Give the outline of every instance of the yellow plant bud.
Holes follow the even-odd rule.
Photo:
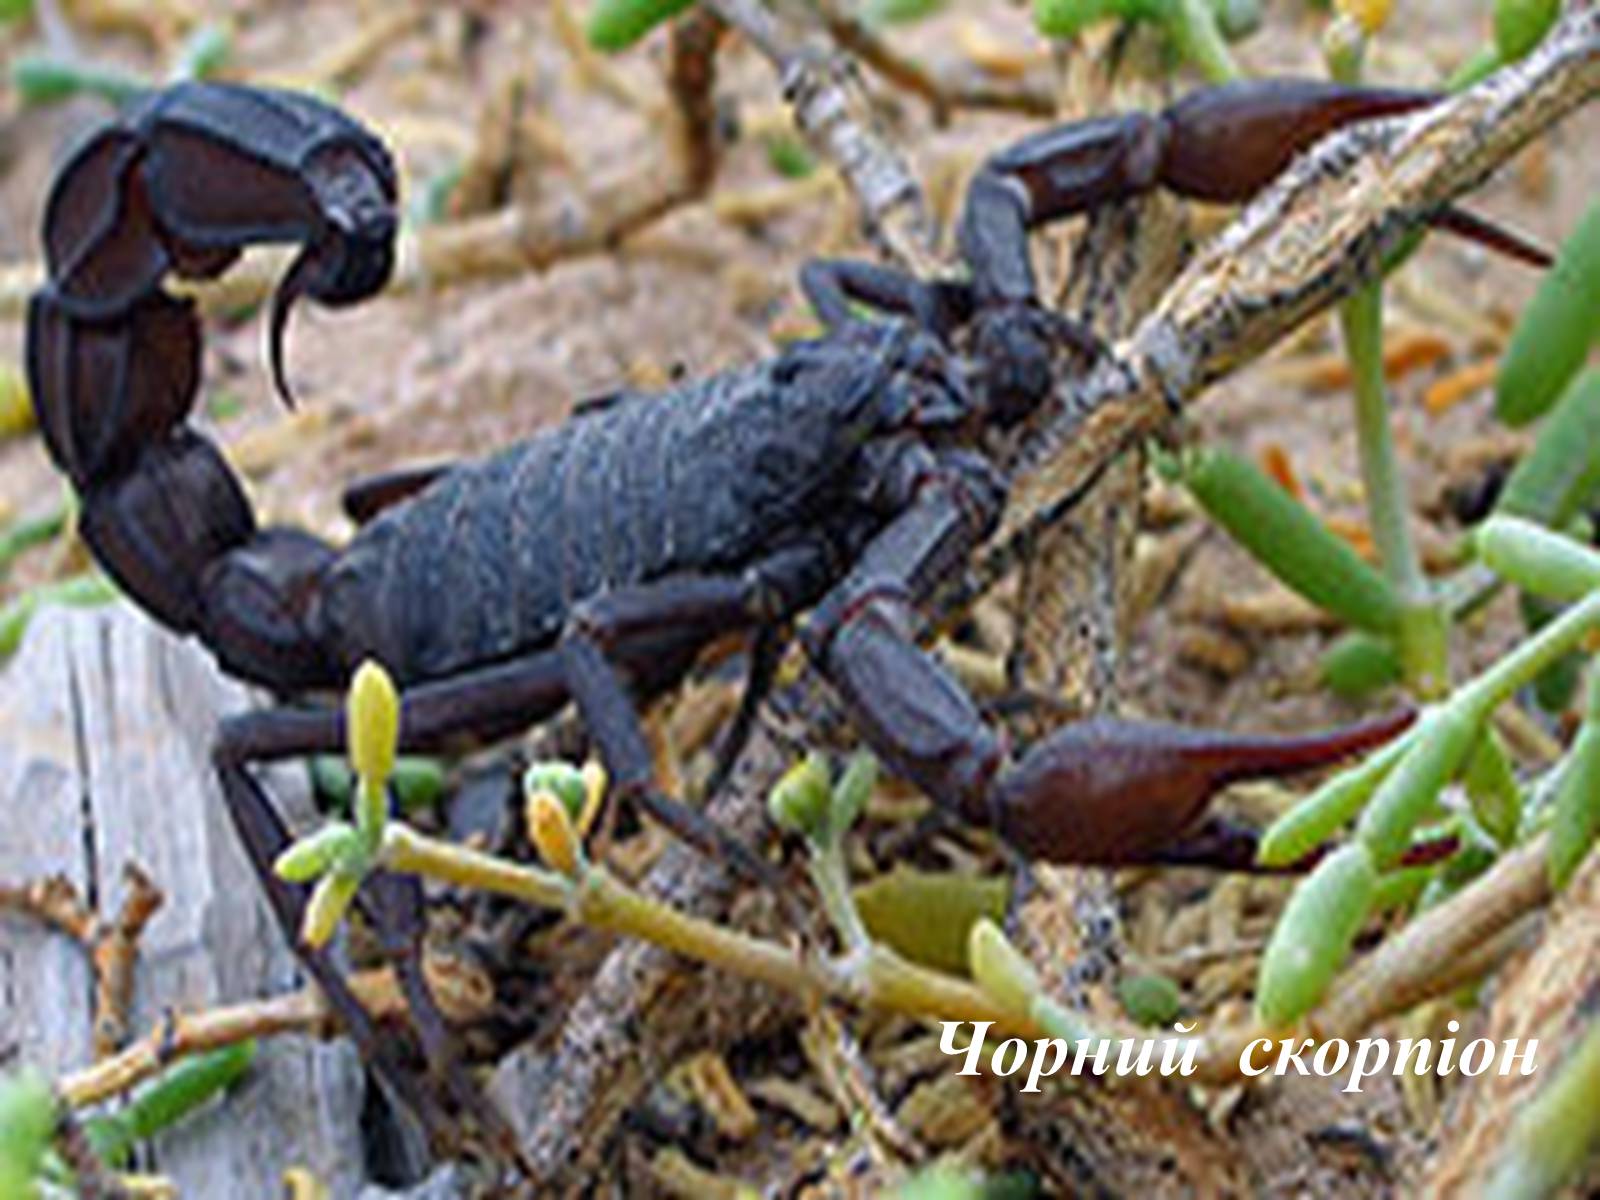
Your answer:
[[[566,807],[554,793],[544,790],[531,792],[527,799],[525,815],[529,836],[544,862],[555,871],[570,877],[576,876],[580,864],[581,848],[576,829]]]
[[[35,414],[25,376],[13,364],[0,364],[0,438],[12,437],[32,430],[35,424]]]
[[[1392,7],[1392,0],[1335,0],[1335,7],[1338,12],[1354,20],[1369,37],[1376,34],[1388,21]]]
[[[581,774],[585,792],[585,797],[582,809],[577,819],[577,829],[580,837],[587,837],[601,809],[609,779],[604,766],[597,760],[591,759],[584,764]]]
[[[316,884],[308,901],[302,920],[301,937],[306,946],[315,949],[322,947],[330,940],[360,887],[361,880],[359,876],[336,872],[325,876]]]
[[[355,672],[348,691],[346,711],[347,721],[346,730],[348,754],[354,771],[374,790],[381,790],[394,768],[399,735],[400,711],[399,699],[391,677],[380,664],[368,659]]]
[[[968,965],[974,979],[982,989],[1008,1010],[1021,1015],[1029,1014],[1034,998],[1040,994],[1038,978],[1031,964],[1011,945],[997,924],[987,918],[981,918],[972,925],[968,946]]]

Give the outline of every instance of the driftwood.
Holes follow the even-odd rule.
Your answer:
[[[1462,1046],[1469,1034],[1493,1039],[1498,1046],[1513,1038],[1521,1048],[1537,1043],[1537,1070],[1532,1074],[1488,1072],[1458,1088],[1438,1124],[1438,1147],[1416,1174],[1414,1194],[1454,1198],[1478,1195],[1495,1172],[1516,1118],[1572,1057],[1573,1050],[1593,1025],[1597,981],[1600,971],[1600,857],[1592,856],[1553,906],[1541,940],[1518,962],[1505,969],[1499,978],[1484,1027],[1478,1031],[1464,1025]]]
[[[218,715],[250,704],[246,690],[222,677],[201,648],[173,638],[126,604],[98,610],[43,610],[0,680],[0,805],[7,816],[0,846],[0,880],[10,884],[62,873],[92,905],[113,913],[123,894],[123,866],[137,863],[165,894],[165,902],[142,933],[129,1025],[136,1035],[156,1025],[165,1013],[270,995],[300,987],[295,962],[261,899],[209,771],[207,751]],[[144,1166],[173,1178],[185,1196],[273,1200],[282,1195],[281,1173],[290,1166],[308,1167],[340,1196],[353,1195],[363,1179],[359,1122],[365,1075],[350,1043],[276,1039],[263,1045],[248,1079],[227,1100],[156,1140]],[[16,1058],[54,1076],[87,1063],[91,1055],[92,981],[87,957],[65,937],[18,916],[0,914],[0,1039],[15,1044]],[[303,772],[276,771],[272,786],[291,808],[307,804]]]

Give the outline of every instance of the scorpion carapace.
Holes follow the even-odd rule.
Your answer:
[[[918,607],[995,526],[1007,482],[982,452],[984,426],[1022,416],[1049,388],[994,347],[966,356],[953,336],[989,320],[1094,353],[1092,338],[993,280],[988,246],[1009,262],[1044,209],[965,243],[974,282],[926,283],[867,264],[815,264],[804,277],[829,331],[769,359],[651,396],[623,392],[483,461],[396,476],[350,495],[366,525],[341,549],[296,530],[258,528],[239,482],[212,442],[188,424],[201,373],[195,307],[163,290],[164,276],[215,276],[252,243],[289,240],[303,247],[279,290],[270,324],[277,381],[283,314],[298,294],[341,305],[377,292],[389,274],[397,228],[395,173],[382,144],[348,117],[308,98],[244,87],[189,83],[154,95],[86,143],[63,166],[45,216],[50,278],[30,304],[27,365],[47,448],[82,496],[82,531],[97,560],[160,622],[203,639],[229,671],[286,695],[338,686],[361,657],[375,655],[403,682],[401,742],[410,750],[511,732],[574,702],[623,802],[633,799],[675,830],[759,876],[772,868],[696,813],[658,793],[637,701],[679,683],[700,650],[732,629],[752,630],[769,673],[779,632],[804,615],[804,645],[872,750],[952,813],[992,826],[1032,857],[1075,862],[1152,861],[1172,852],[1224,782],[1321,764],[1394,733],[1397,722],[1270,740],[1117,720],[1069,728],[1032,745],[1016,760],[942,663],[918,646]],[[287,833],[248,763],[341,748],[342,713],[313,707],[242,714],[223,723],[214,757],[236,823],[286,928],[295,929],[305,895],[270,875]],[[420,894],[381,874],[369,891],[388,945],[411,946],[409,979],[425,999],[414,953]],[[319,952],[304,955],[372,1055],[386,1051]],[[1324,127],[1349,117],[1345,97],[1301,98],[1301,123]],[[1053,177],[1074,172],[1080,134],[1063,138]],[[431,1058],[444,1059],[438,1028],[421,1013],[418,1027]],[[994,170],[981,175],[968,210],[983,213]],[[849,296],[882,310],[882,319],[856,319]],[[1133,170],[1101,158],[1088,174]]]

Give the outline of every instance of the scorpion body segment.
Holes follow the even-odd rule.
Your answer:
[[[347,668],[363,657],[379,657],[403,682],[435,678],[553,644],[583,600],[682,574],[733,572],[791,547],[812,547],[818,561],[846,562],[852,544],[884,517],[872,512],[873,466],[882,459],[866,447],[886,435],[953,424],[972,410],[954,391],[914,398],[899,373],[916,336],[899,326],[855,337],[850,353],[831,343],[805,343],[764,362],[655,395],[624,393],[570,421],[482,461],[451,470],[408,502],[384,512],[358,533],[327,574],[323,635]],[[825,579],[811,571],[811,581],[788,603],[807,606]]]

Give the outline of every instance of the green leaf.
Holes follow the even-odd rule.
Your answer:
[[[1589,852],[1600,829],[1600,663],[1591,663],[1586,714],[1583,723],[1563,764],[1554,801],[1548,862],[1552,885],[1558,889],[1565,886]]]
[[[53,540],[63,532],[67,518],[67,508],[63,505],[44,515],[33,519],[16,522],[7,526],[0,534],[0,577],[4,576],[17,557],[29,549]]]
[[[1042,995],[1038,978],[1031,964],[1008,940],[996,922],[988,918],[980,918],[971,928],[968,946],[968,962],[970,973],[979,986],[1004,1008],[1020,1016],[1032,1012],[1034,1000]]]
[[[923,19],[944,8],[946,0],[867,0],[862,8],[862,16],[869,22],[875,24],[908,23]]]
[[[232,50],[232,38],[227,26],[217,23],[208,23],[198,27],[191,32],[179,49],[169,75],[169,80],[175,82],[206,79],[216,74],[225,63]]]
[[[1556,262],[1519,318],[1501,365],[1496,392],[1496,412],[1502,421],[1514,426],[1522,426],[1549,411],[1581,368],[1591,347],[1600,335],[1600,202],[1591,206],[1572,234],[1563,243]]]
[[[1215,448],[1197,452],[1186,464],[1184,480],[1202,507],[1272,574],[1318,606],[1357,627],[1379,633],[1392,633],[1399,627],[1400,607],[1391,586],[1345,541],[1330,531],[1312,512],[1251,463],[1231,453]]]
[[[139,78],[125,72],[64,59],[46,53],[30,53],[18,56],[12,63],[11,74],[13,85],[25,104],[41,104],[59,102],[84,93],[100,96],[120,105],[148,91],[150,86]]]
[[[788,136],[774,136],[767,139],[765,144],[768,162],[774,171],[785,178],[797,179],[809,176],[816,168],[816,161],[802,140]]]
[[[625,50],[643,38],[658,25],[687,10],[695,0],[596,0],[589,17],[587,35],[590,44],[600,50],[613,53]]]
[[[1500,1160],[1483,1194],[1487,1200],[1518,1200],[1559,1194],[1562,1185],[1573,1180],[1600,1141],[1600,1107],[1594,1100],[1600,1089],[1600,1023],[1592,1020],[1589,1029],[1575,1048],[1569,1050],[1555,1069],[1554,1078],[1543,1084],[1529,1102],[1524,1100],[1504,1144]]]
[[[1503,62],[1514,62],[1524,57],[1538,46],[1560,15],[1561,0],[1496,0],[1493,16],[1496,49]]]
[[[39,586],[19,595],[0,609],[0,662],[12,655],[19,645],[32,618],[38,609],[51,606],[72,607],[92,607],[113,601],[118,595],[116,588],[105,576],[91,572]]]
[[[1336,695],[1345,699],[1359,699],[1399,681],[1402,675],[1400,656],[1392,638],[1357,631],[1344,635],[1325,652],[1320,663],[1320,672],[1323,683]]]
[[[1466,766],[1463,779],[1478,824],[1501,846],[1508,847],[1515,842],[1522,816],[1522,795],[1511,762],[1497,733],[1491,728],[1479,741]]]
[[[1495,513],[1517,516],[1555,528],[1561,528],[1600,493],[1600,455],[1594,451],[1600,444],[1600,370],[1584,371],[1567,387],[1539,430],[1535,443],[1510,474],[1495,505]]]
[[[290,883],[309,883],[335,870],[361,868],[366,858],[366,845],[359,830],[343,821],[331,823],[294,841],[278,855],[272,867],[278,877]]]
[[[37,1195],[35,1180],[45,1156],[56,1121],[56,1103],[49,1085],[42,1075],[30,1068],[0,1080],[0,1196],[25,1200]]]
[[[116,1170],[124,1167],[135,1145],[171,1127],[241,1079],[254,1061],[257,1047],[253,1038],[233,1045],[180,1059],[134,1095],[124,1109],[85,1122],[85,1132],[93,1149],[106,1165]]]
[[[1166,976],[1157,974],[1143,974],[1124,977],[1117,983],[1118,998],[1128,1016],[1140,1026],[1170,1026],[1182,1013],[1182,996],[1177,984]]]
[[[854,890],[855,904],[870,935],[909,960],[953,974],[966,974],[969,938],[974,924],[983,917],[998,923],[1004,920],[1009,894],[1007,880],[954,872],[927,873],[900,866]]]
[[[831,781],[826,757],[814,752],[789,769],[776,783],[769,794],[768,807],[771,818],[782,828],[820,842],[828,839],[833,798]]]
[[[1492,45],[1481,48],[1454,70],[1446,81],[1445,89],[1450,92],[1458,92],[1474,86],[1505,65],[1496,48]]]
[[[1518,517],[1494,516],[1476,532],[1475,543],[1480,560],[1497,574],[1534,595],[1567,602],[1580,600],[1600,587],[1600,553],[1570,538]]]
[[[1263,835],[1258,850],[1258,861],[1265,866],[1289,866],[1308,855],[1359,814],[1384,780],[1412,745],[1415,734],[1414,730],[1385,746],[1356,766],[1336,775],[1273,822]]]
[[[1474,750],[1482,729],[1476,713],[1447,705],[1427,712],[1419,721],[1397,766],[1386,776],[1363,811],[1356,834],[1370,850],[1377,865],[1386,868],[1397,862],[1409,847],[1413,830]]]
[[[1322,998],[1331,979],[1343,963],[1374,901],[1378,877],[1373,857],[1364,845],[1352,842],[1326,859],[1298,886],[1279,919],[1263,957],[1255,1002],[1261,1019],[1271,1028],[1285,1027],[1312,1009]]]

